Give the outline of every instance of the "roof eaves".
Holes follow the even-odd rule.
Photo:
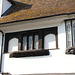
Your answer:
[[[70,12],[72,13],[65,13],[53,15],[40,17],[28,19],[19,20],[15,21],[8,22],[0,23],[0,25],[6,24],[9,23],[19,22],[26,21],[36,20],[46,18],[58,16],[67,15],[75,14],[75,12]]]

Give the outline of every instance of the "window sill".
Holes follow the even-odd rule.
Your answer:
[[[67,49],[66,50],[66,54],[71,54],[75,55],[75,47],[71,47]]]
[[[18,51],[10,53],[10,58],[15,58],[26,57],[39,56],[49,55],[49,50],[28,50],[26,51]]]
[[[51,50],[56,50],[60,48],[51,48],[53,49],[48,49]]]

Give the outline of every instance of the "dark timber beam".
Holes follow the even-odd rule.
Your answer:
[[[12,4],[15,4],[13,0],[6,0],[8,1]]]

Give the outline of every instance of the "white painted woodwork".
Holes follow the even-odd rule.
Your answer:
[[[44,49],[52,49],[56,48],[56,38],[54,34],[49,34],[45,36],[44,39]]]
[[[10,40],[9,43],[8,48],[8,52],[18,51],[18,39],[16,38],[14,38]]]
[[[62,22],[67,19],[75,18],[75,14],[71,14],[73,15],[65,15],[52,17],[45,18],[36,20],[28,21],[14,22],[10,24],[11,23],[3,24],[5,25],[0,25],[0,28],[3,32],[8,33],[21,31],[25,31],[29,30],[38,29],[52,27],[59,26],[60,24],[60,22]]]

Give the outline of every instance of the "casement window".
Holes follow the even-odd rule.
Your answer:
[[[66,23],[66,34],[67,40],[66,38],[67,42],[67,48],[74,47],[75,47],[75,20],[67,20]]]
[[[67,48],[72,47],[72,31],[71,27],[72,29],[71,21],[66,21],[66,26],[67,38]]]
[[[29,50],[36,50],[40,49],[39,43],[40,41],[39,35],[40,37],[39,33],[40,34],[38,30],[34,30],[36,31],[26,31],[26,32],[22,34],[22,42],[21,40],[22,44],[22,47],[21,47],[23,51],[26,50],[26,51]],[[41,46],[41,48],[42,48],[42,47]]]
[[[72,20],[72,24],[73,32],[73,45],[75,48],[75,20]]]
[[[70,19],[72,20],[67,20],[65,21],[66,25],[66,48],[67,46],[66,54],[75,54],[75,19]]]
[[[38,35],[34,35],[34,36],[23,36],[23,39],[22,42],[23,42],[22,48],[23,50],[32,50],[32,49],[38,50],[38,42],[39,40],[38,39],[39,39]],[[29,40],[27,41],[27,40]],[[34,39],[33,39],[34,38]],[[34,43],[33,43],[34,42]],[[28,46],[27,45],[28,45]],[[27,48],[28,47],[28,48]],[[34,48],[33,48],[34,47]]]
[[[8,50],[10,45],[8,45],[10,40],[14,38],[17,38],[18,40],[18,52],[22,52],[20,51],[25,52],[31,52],[32,51],[37,52],[41,50],[42,51],[43,51],[43,53],[47,53],[45,52],[44,51],[52,49],[57,49],[58,47],[58,36],[57,27],[53,27],[51,28],[47,28],[35,30],[25,31],[20,32],[8,33],[5,35],[5,51],[4,49],[5,53],[10,52]],[[36,55],[42,53],[42,52],[39,53],[36,53]],[[13,41],[11,43],[13,46]],[[31,55],[35,55],[33,54],[35,53],[31,54]],[[12,46],[10,49],[13,48]],[[15,49],[14,50],[15,52]]]

